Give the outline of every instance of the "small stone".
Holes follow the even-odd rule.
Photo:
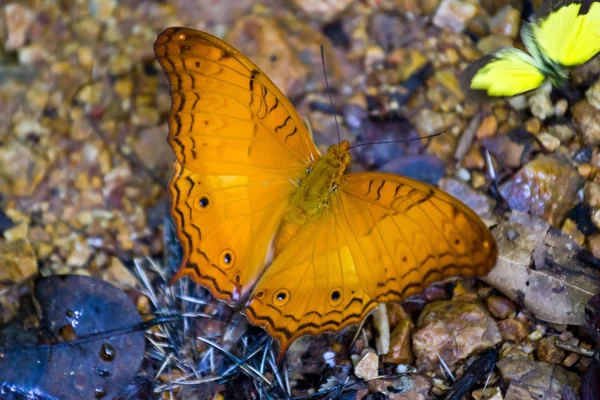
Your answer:
[[[118,3],[117,0],[89,0],[89,5],[90,14],[100,21],[107,21],[111,16]]]
[[[588,238],[588,246],[590,251],[593,255],[595,257],[599,259],[600,259],[600,234],[597,233],[592,235]]]
[[[600,208],[600,183],[595,182],[587,181],[584,186],[584,200],[587,205],[593,208]]]
[[[526,130],[531,133],[536,134],[540,132],[541,127],[541,123],[540,119],[536,118],[530,118],[526,123]]]
[[[464,359],[473,354],[494,346],[501,340],[501,335],[495,322],[484,307],[477,303],[463,302],[459,300],[452,301],[438,301],[428,304],[423,310],[419,318],[418,329],[413,335],[413,351],[415,352],[417,368],[422,371],[432,371],[438,369],[440,364],[439,358],[443,359],[452,371],[460,359]]]
[[[503,47],[513,47],[513,40],[507,37],[503,36],[494,35],[490,35],[481,39],[477,44],[477,48],[484,54],[488,54]],[[513,103],[509,101],[512,104]]]
[[[22,4],[12,4],[7,4],[4,8],[4,12],[6,24],[6,28],[7,36],[5,42],[5,46],[6,50],[14,50],[23,47],[27,41],[33,23],[35,19],[35,13]]]
[[[566,370],[561,366],[532,360],[520,355],[509,355],[496,363],[504,380],[510,382],[509,389],[504,399],[519,400],[532,399],[561,399],[561,390],[563,386],[570,385],[576,388],[580,387],[580,378],[576,373]],[[511,388],[522,390],[518,394],[511,394]]]
[[[600,109],[600,80],[599,78],[586,92],[586,97],[589,103],[593,106],[598,109]]]
[[[552,364],[562,364],[565,357],[565,351],[557,347],[555,343],[556,338],[550,337],[546,337],[537,342],[537,355],[539,360],[545,362]]]
[[[110,282],[120,288],[124,289],[129,289],[137,285],[138,281],[131,271],[125,267],[121,261],[116,257],[111,257],[109,266],[105,272],[104,271],[103,279]]]
[[[15,284],[21,283],[37,274],[37,262],[33,247],[27,239],[20,239],[3,243],[0,238],[0,291],[9,287]]]
[[[86,265],[92,254],[92,251],[82,238],[77,238],[71,251],[67,259],[66,264],[71,267],[82,267]]]
[[[476,4],[463,0],[442,0],[434,16],[433,20],[433,24],[441,28],[448,28],[456,32],[460,32],[464,29],[467,22],[476,15],[478,11],[478,7]]]
[[[509,317],[516,309],[515,303],[511,300],[503,296],[493,295],[486,299],[486,304],[491,314],[495,317],[499,319],[505,319]]]
[[[498,322],[498,328],[501,334],[503,340],[508,341],[519,342],[525,339],[529,333],[530,328],[528,324],[524,322],[514,319],[507,319]]]
[[[550,95],[552,87],[545,84],[541,87],[533,92],[533,93],[528,99],[528,103],[530,108],[533,115],[541,120],[544,120],[549,117],[554,115],[555,111],[554,106],[551,100]]]
[[[408,317],[399,321],[392,332],[390,339],[390,351],[384,356],[383,361],[398,364],[412,364],[414,357],[412,351],[410,335],[414,326],[412,322]]]
[[[478,128],[476,132],[477,138],[482,139],[482,138],[491,137],[495,136],[498,130],[498,123],[497,119],[495,115],[490,115],[485,117]]]
[[[357,377],[366,381],[373,379],[378,376],[379,358],[373,350],[365,349],[359,359],[355,363],[354,372]]]
[[[572,112],[573,120],[578,130],[581,134],[584,142],[587,145],[596,145],[600,144],[600,113],[597,108],[592,105],[586,100],[582,100],[572,107]]]
[[[584,245],[586,237],[578,228],[576,223],[572,219],[567,218],[564,222],[562,228],[562,232],[568,235],[573,239],[580,245]]]
[[[565,358],[562,363],[565,367],[569,368],[571,367],[581,359],[581,357],[579,354],[573,353],[569,353]]]
[[[493,34],[510,37],[511,38],[516,38],[519,32],[519,28],[521,23],[521,15],[520,11],[507,4],[499,10],[492,18],[490,24],[490,30]]]
[[[555,115],[559,117],[560,117],[564,116],[568,108],[569,104],[567,100],[565,99],[559,99],[555,104]]]
[[[507,201],[511,208],[543,218],[556,226],[560,225],[576,198],[576,194],[580,184],[581,178],[578,172],[567,162],[559,158],[541,155],[526,165],[506,183],[501,186],[500,190],[503,196]]]
[[[598,210],[593,211],[592,216],[592,221],[597,228],[600,229],[600,209],[596,209]]]
[[[576,131],[572,127],[568,125],[553,125],[548,127],[549,133],[559,139],[561,143],[565,143],[572,139],[576,135]]]
[[[353,0],[293,0],[294,5],[302,10],[303,10],[305,14],[309,15],[323,23],[331,22],[351,4]]]
[[[544,132],[545,133],[541,133],[538,137],[540,141],[546,150],[549,151],[554,152],[560,145],[560,140],[556,137],[548,133]]]
[[[470,173],[467,169],[463,168],[459,168],[456,172],[456,177],[464,182],[469,182],[471,178],[471,174]]]
[[[528,108],[527,98],[526,95],[517,95],[519,96],[514,96],[507,99],[507,101],[511,106],[511,107],[517,111],[522,111]]]
[[[486,179],[485,175],[479,172],[475,171],[474,170],[471,174],[471,183],[473,187],[473,188],[478,189],[482,188],[485,184],[486,183]]]
[[[467,205],[479,215],[484,218],[492,218],[492,212],[495,202],[484,194],[477,191],[472,188],[466,183],[457,179],[449,178],[443,178],[438,182],[438,186],[443,190],[460,200]]]

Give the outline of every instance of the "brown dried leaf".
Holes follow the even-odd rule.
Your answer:
[[[600,275],[596,267],[585,261],[585,252],[574,240],[555,229],[547,222],[514,210],[509,220],[502,223],[493,230],[499,249],[499,255],[497,265],[484,280],[524,307],[535,314],[537,318],[550,322],[562,324],[581,325],[585,323],[584,307],[590,298],[600,291]]]

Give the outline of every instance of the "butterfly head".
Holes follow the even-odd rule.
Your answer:
[[[335,145],[331,145],[328,150],[327,154],[334,160],[338,163],[340,167],[345,168],[345,166],[349,165],[351,161],[351,156],[349,152],[349,142],[345,140],[340,143],[341,144]]]

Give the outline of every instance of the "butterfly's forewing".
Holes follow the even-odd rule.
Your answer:
[[[313,335],[330,330],[337,331],[349,324],[360,322],[378,302],[398,301],[421,291],[431,283],[452,276],[483,276],[495,265],[497,250],[493,237],[478,216],[459,201],[435,188],[413,180],[390,174],[374,173],[344,175],[337,191],[332,196],[329,209],[304,229],[274,261],[258,283],[247,305],[246,314],[252,323],[262,326],[274,337],[280,341],[282,353],[296,337],[307,334]]]
[[[578,1],[568,0],[554,1],[550,0],[545,2],[535,14],[533,27],[536,42],[546,56],[551,60],[563,66],[569,67],[585,63],[600,51],[600,1]]]
[[[255,65],[236,49],[209,34],[186,28],[168,28],[159,35],[155,44],[155,53],[168,78],[171,88],[172,105],[169,117],[169,141],[177,160],[175,174],[171,182],[172,211],[184,252],[182,267],[174,279],[187,275],[210,289],[215,297],[233,304],[240,300],[255,282],[264,267],[269,245],[276,231],[295,182],[306,174],[307,167],[318,159],[319,155],[302,121],[291,104],[269,79]]]
[[[481,58],[470,64],[461,75],[461,86],[467,94],[471,91],[485,91],[488,96],[514,96],[535,89],[541,85],[545,78],[541,68],[534,58],[520,50],[513,48],[502,48]]]

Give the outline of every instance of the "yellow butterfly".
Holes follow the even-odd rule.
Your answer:
[[[493,237],[475,213],[456,199],[431,186],[404,177],[381,173],[343,174],[351,160],[348,141],[331,146],[325,155],[321,156],[302,120],[290,102],[256,65],[232,46],[209,34],[186,28],[168,28],[159,35],[155,44],[155,53],[169,80],[172,98],[168,140],[176,156],[175,172],[170,184],[172,199],[171,210],[183,249],[182,265],[172,282],[186,275],[209,289],[217,299],[236,305],[247,299],[244,312],[251,323],[263,327],[280,342],[280,358],[293,340],[302,335],[340,330],[350,324],[359,322],[380,302],[398,301],[421,291],[432,282],[455,275],[478,276],[486,274],[495,265],[497,250]]]
[[[533,22],[522,24],[521,37],[530,54],[514,48],[505,47],[484,56],[467,67],[462,76],[462,85],[467,90],[483,90],[490,96],[514,96],[537,88],[548,78],[554,86],[562,86],[568,78],[564,69],[585,63],[600,52],[600,1],[548,0],[535,13]]]

